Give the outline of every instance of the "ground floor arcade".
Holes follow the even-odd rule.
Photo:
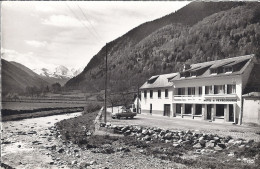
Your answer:
[[[156,115],[173,117],[186,118],[202,120],[216,121],[223,122],[234,122],[238,123],[236,119],[240,118],[236,115],[236,103],[232,104],[194,104],[188,103],[190,104],[184,103],[173,103],[171,104],[163,104],[159,105],[160,109],[153,109],[153,105],[151,104],[150,104],[148,109],[141,109],[141,113],[144,114]]]
[[[206,120],[216,121],[229,122],[236,122],[236,119],[239,117],[236,117],[236,104],[187,104],[181,103],[183,104],[173,104],[173,116],[175,117],[188,118]]]

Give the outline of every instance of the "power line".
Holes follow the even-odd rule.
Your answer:
[[[70,11],[82,25],[82,26],[88,30],[91,34],[92,36],[96,38],[99,42],[104,43],[94,34],[93,33],[89,28],[90,27],[87,27],[83,21],[79,18],[73,10],[67,3],[68,2],[65,3],[68,8]]]
[[[91,26],[93,30],[96,34],[101,40],[102,42],[102,39],[100,35],[98,34],[90,20],[89,20],[87,16],[80,6],[77,4],[77,5],[84,17],[90,25]]]

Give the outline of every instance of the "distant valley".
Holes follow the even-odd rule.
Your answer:
[[[28,88],[29,87],[34,88],[32,87],[39,89],[37,90],[42,90],[46,88],[50,88],[53,84],[58,83],[62,86],[70,79],[78,74],[83,70],[81,69],[76,70],[74,69],[70,70],[64,66],[59,66],[54,69],[54,71],[49,70],[44,68],[40,69],[32,70],[21,64],[16,62],[10,61],[10,62],[3,59],[1,59],[2,67],[2,72],[1,76],[2,80],[2,91],[3,95],[9,94],[12,93],[25,93]]]

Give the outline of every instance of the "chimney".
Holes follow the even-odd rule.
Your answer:
[[[189,69],[190,69],[190,65],[188,64],[184,64],[183,67],[183,71],[185,71]]]

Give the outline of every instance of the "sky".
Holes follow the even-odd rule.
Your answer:
[[[121,36],[137,26],[148,21],[151,21],[176,11],[189,3],[186,1],[133,1],[121,2],[105,1],[102,2],[98,1],[87,2],[81,1],[56,1],[52,2],[48,1],[40,1],[36,2],[30,1],[22,1],[18,2],[4,1],[1,5],[2,10],[1,21],[2,36],[1,53],[1,57],[9,61],[15,61],[24,65],[32,69],[38,69],[42,68],[53,69],[59,65],[64,65],[70,69],[74,68],[76,69],[85,67],[93,56],[98,53],[101,48],[107,43]]]

